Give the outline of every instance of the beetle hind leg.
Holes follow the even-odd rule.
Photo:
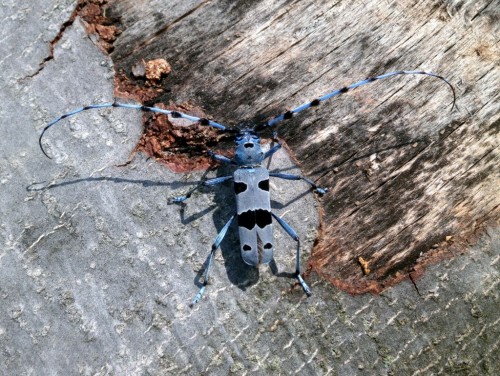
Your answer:
[[[236,215],[234,213],[231,217],[223,227],[217,236],[213,244],[212,243],[212,248],[209,256],[207,266],[204,274],[205,274],[202,285],[199,291],[191,303],[191,307],[198,303],[202,298],[208,283],[210,270],[214,256],[216,251],[219,247],[226,234]]]
[[[272,215],[278,222],[285,231],[297,242],[296,259],[296,267],[295,276],[298,280],[307,296],[311,296],[312,294],[311,290],[307,284],[303,279],[300,273],[300,240],[298,236],[294,230],[284,220],[273,213]]]

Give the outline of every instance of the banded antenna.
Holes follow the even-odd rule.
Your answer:
[[[448,80],[441,76],[431,72],[419,71],[394,71],[381,75],[365,79],[336,90],[330,92],[309,102],[307,102],[272,119],[262,124],[257,125],[254,129],[256,131],[260,131],[266,128],[274,126],[277,123],[281,121],[290,119],[295,115],[311,107],[318,106],[322,102],[336,96],[339,96],[359,87],[373,82],[398,75],[426,75],[440,79],[446,83],[451,89],[453,96],[453,100],[451,110],[454,108],[456,100],[456,96],[454,88]]]

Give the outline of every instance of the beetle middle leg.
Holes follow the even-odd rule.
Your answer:
[[[197,185],[189,191],[185,195],[172,198],[168,201],[171,203],[181,203],[185,201],[198,189],[203,186],[212,186],[217,185],[233,178],[232,174],[231,176],[226,176],[209,179],[202,181]],[[229,164],[235,164],[235,162],[231,159],[222,155],[217,154],[209,150],[208,153],[210,157],[217,161]]]
[[[268,176],[275,177],[287,180],[303,180],[309,184],[314,190],[314,192],[318,193],[321,196],[327,193],[328,192],[328,188],[324,188],[317,186],[314,182],[307,178],[300,175],[287,174],[281,173],[274,173],[270,172]]]

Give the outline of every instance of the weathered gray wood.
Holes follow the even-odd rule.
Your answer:
[[[493,183],[499,170],[488,170],[498,153],[498,49],[494,2],[420,3],[395,2],[318,4],[307,1],[120,2],[105,13],[123,31],[115,43],[114,66],[95,35],[88,37],[79,17],[71,23],[75,2],[38,0],[28,3],[4,1],[0,9],[0,89],[2,136],[0,140],[0,242],[0,374],[129,375],[202,374],[413,375],[436,374],[497,375],[499,370],[500,233],[497,224],[463,255],[430,266],[414,283],[406,280],[376,295],[351,296],[312,273],[307,277],[315,294],[307,300],[288,278],[274,277],[267,268],[253,269],[241,264],[234,228],[215,260],[211,284],[202,303],[193,309],[187,307],[197,290],[194,280],[217,232],[233,210],[230,186],[196,195],[184,209],[166,204],[166,198],[183,192],[203,176],[201,172],[181,176],[138,153],[127,167],[115,167],[126,161],[140,138],[142,116],[134,111],[118,110],[85,113],[52,129],[45,143],[54,160],[44,159],[36,141],[41,128],[55,116],[86,103],[108,101],[113,95],[116,71],[127,71],[134,58],[166,57],[173,69],[165,84],[162,101],[186,105],[229,124],[261,113],[268,117],[337,86],[370,74],[411,65],[439,71],[456,83],[460,98],[456,112],[448,113],[449,92],[433,79],[408,79],[380,83],[352,94],[281,127],[281,131],[309,175],[327,180],[335,172],[331,188],[334,195],[320,202],[326,209],[322,224],[337,223],[335,240],[352,249],[335,249],[327,269],[315,268],[334,281],[346,275],[345,289],[367,290],[389,280],[384,274],[365,286],[362,282],[385,267],[358,250],[347,236],[359,236],[356,226],[381,226],[389,211],[376,205],[383,195],[415,203],[407,210],[422,204],[409,192],[420,191],[436,221],[458,218],[473,229],[489,214],[483,211],[498,200]],[[304,243],[305,261],[317,236],[318,214],[305,185],[281,181],[273,185],[273,208],[296,228]],[[294,242],[276,230],[276,259],[280,272],[293,270]],[[273,158],[271,168],[293,169],[284,152]],[[357,256],[366,257],[373,274],[363,278]],[[408,244],[414,244],[413,233],[427,236],[429,229],[413,227]],[[401,226],[410,217],[396,211],[395,226]],[[156,42],[166,43],[161,51],[154,52]],[[398,58],[384,68],[379,62]],[[429,188],[418,188],[426,178]],[[460,161],[452,171],[454,157]]]

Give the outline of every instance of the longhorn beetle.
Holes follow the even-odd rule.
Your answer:
[[[270,204],[269,177],[291,180],[304,180],[320,196],[327,193],[329,189],[320,187],[304,176],[269,172],[265,167],[261,166],[262,162],[278,151],[282,145],[280,141],[266,152],[262,147],[259,132],[273,126],[283,120],[290,119],[296,114],[308,108],[317,106],[324,101],[375,81],[398,75],[422,75],[431,76],[442,80],[451,88],[453,95],[452,110],[455,103],[456,97],[454,88],[445,78],[434,73],[422,71],[395,71],[362,80],[345,87],[335,90],[286,112],[264,123],[254,125],[253,127],[241,126],[228,127],[208,119],[193,116],[179,112],[154,107],[116,102],[90,105],[80,108],[56,118],[43,129],[39,139],[40,148],[47,157],[51,158],[45,151],[42,144],[42,139],[46,131],[61,120],[87,110],[114,107],[134,109],[169,115],[173,118],[182,118],[206,126],[210,126],[224,132],[235,134],[235,155],[234,159],[209,151],[208,153],[214,160],[236,166],[234,175],[214,178],[202,181],[183,196],[173,198],[170,202],[181,203],[187,200],[193,192],[202,186],[214,186],[233,179],[237,212],[232,215],[217,235],[211,249],[202,285],[191,305],[198,303],[202,297],[209,279],[209,275],[214,255],[235,218],[238,222],[241,254],[244,262],[252,266],[271,263],[273,255],[272,218],[276,220],[289,236],[297,242],[295,275],[307,296],[311,295],[310,289],[300,274],[300,240],[298,235],[283,219],[272,213]],[[277,135],[274,131],[273,138],[277,141]]]

